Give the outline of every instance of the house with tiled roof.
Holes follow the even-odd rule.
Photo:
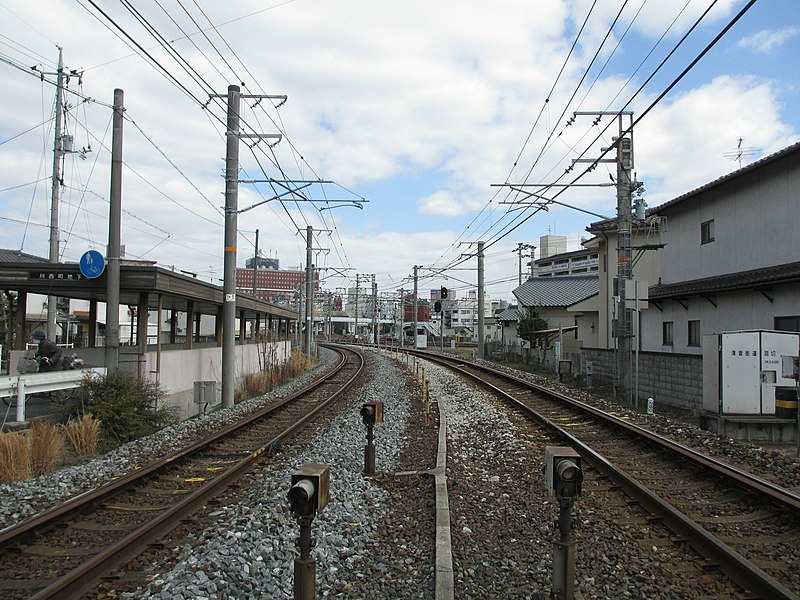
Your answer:
[[[539,338],[544,342],[538,349],[530,349],[536,361],[555,368],[557,341],[560,348],[561,358],[573,361],[573,370],[579,372],[581,363],[580,352],[583,345],[596,345],[598,314],[598,303],[599,281],[597,275],[572,275],[568,276],[532,277],[513,291],[520,308],[506,310],[497,317],[503,325],[503,340],[506,345],[526,348],[527,344],[518,338],[516,330],[518,320],[530,308],[535,309],[539,317],[547,321],[547,327]]]

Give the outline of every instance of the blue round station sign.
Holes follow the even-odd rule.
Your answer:
[[[104,272],[105,266],[105,260],[102,254],[96,250],[88,250],[81,256],[79,264],[81,273],[87,278],[92,279],[99,277]]]

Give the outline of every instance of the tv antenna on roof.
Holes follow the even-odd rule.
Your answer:
[[[743,159],[751,159],[761,152],[754,148],[742,146],[743,138],[738,138],[737,150],[734,152],[723,153],[723,156],[728,159],[737,161],[740,169],[742,168]]]

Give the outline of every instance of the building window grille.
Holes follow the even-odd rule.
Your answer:
[[[673,335],[674,329],[674,323],[671,321],[667,322],[663,322],[662,327],[662,344],[666,346],[670,346],[674,345],[674,339]]]
[[[700,347],[700,320],[689,320],[688,323],[688,339],[687,344],[691,347]]]
[[[715,234],[714,219],[701,223],[701,244],[704,244],[712,242],[715,240]]]

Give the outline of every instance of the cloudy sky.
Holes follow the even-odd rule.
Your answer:
[[[518,271],[517,243],[535,244],[547,233],[567,236],[570,249],[578,249],[588,223],[615,212],[615,188],[590,185],[542,190],[560,203],[536,212],[505,184],[571,183],[585,164],[564,175],[574,159],[596,158],[618,130],[614,117],[573,116],[575,112],[633,111],[636,175],[645,184],[647,205],[655,206],[798,140],[800,4],[793,0],[756,1],[680,81],[674,82],[749,3],[744,0],[511,0],[492,2],[437,0],[393,2],[358,0],[210,1],[0,0],[0,69],[4,84],[0,102],[0,246],[47,257],[54,120],[55,75],[59,45],[70,72],[66,129],[78,151],[64,157],[60,229],[62,261],[75,261],[90,247],[103,251],[107,240],[113,89],[124,90],[123,240],[128,258],[146,259],[218,282],[222,278],[225,100],[213,96],[238,83],[245,94],[289,97],[242,101],[243,131],[283,135],[281,141],[244,139],[240,147],[240,179],[332,182],[312,185],[239,214],[238,263],[253,255],[256,229],[262,254],[278,258],[283,269],[305,264],[305,227],[313,225],[315,256],[327,289],[351,285],[357,274],[375,274],[381,293],[408,287],[414,264],[421,266],[420,294],[444,284],[462,293],[476,282],[475,241],[486,243],[486,280],[490,297],[512,299]],[[241,210],[285,192],[277,183],[241,183],[238,202]],[[615,165],[604,163],[577,181],[582,184],[610,184]]]

